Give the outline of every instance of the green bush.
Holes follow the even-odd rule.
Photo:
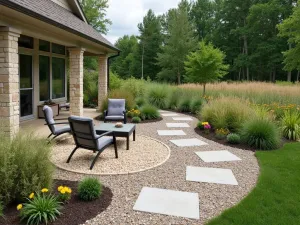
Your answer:
[[[191,104],[191,99],[189,98],[185,98],[179,102],[178,106],[178,110],[181,112],[191,112],[191,106],[190,108]]]
[[[167,106],[168,90],[163,86],[154,86],[149,90],[148,97],[148,102],[152,105],[158,108],[163,109],[167,108]]]
[[[59,215],[61,215],[61,211],[62,207],[61,204],[54,195],[42,194],[37,194],[33,199],[29,199],[27,204],[26,202],[20,212],[21,218],[21,220],[26,220],[28,225],[38,225],[43,223],[48,224],[48,222],[52,222],[56,220]]]
[[[208,121],[215,129],[226,128],[233,132],[235,132],[239,130],[244,122],[255,115],[253,109],[249,107],[246,102],[241,100],[241,99],[229,97],[222,97],[211,101],[203,107],[201,111],[198,115],[205,121]]]
[[[121,87],[121,89],[131,93],[132,94],[134,98],[141,97],[143,97],[145,95],[146,91],[146,81],[142,80],[134,79],[135,78],[131,78],[124,81]]]
[[[0,201],[0,217],[3,217],[3,213],[4,207],[2,201]]]
[[[110,90],[120,89],[119,88],[121,87],[123,80],[121,79],[120,78],[115,72],[114,74],[111,70],[109,78],[109,86]]]
[[[172,90],[167,100],[167,107],[170,109],[177,110],[179,102],[179,100],[182,96],[182,90],[178,88],[177,88],[173,90]]]
[[[300,139],[300,113],[297,111],[288,110],[286,111],[285,111],[281,119],[281,126],[282,132],[284,137],[290,140],[296,140]]]
[[[148,105],[143,106],[141,109],[141,114],[143,118],[147,120],[156,119],[160,117],[160,115],[156,107],[153,106],[148,104]]]
[[[146,104],[146,101],[144,97],[138,97],[138,99],[137,97],[135,101],[137,106],[140,107],[141,107]]]
[[[83,98],[84,106],[92,107],[96,107],[98,104],[98,73],[99,72],[95,71],[84,70],[83,83],[83,92],[84,96]]]
[[[53,179],[52,177],[54,168],[50,160],[51,145],[47,143],[46,139],[37,138],[32,133],[22,135],[19,134],[11,141],[2,134],[0,136],[0,175],[1,179],[0,186],[0,191],[4,205],[16,200],[23,200],[30,192],[39,190],[43,187],[51,188]]]
[[[200,111],[203,104],[203,100],[201,98],[197,98],[192,100],[190,108],[192,113],[195,114],[199,112]]]
[[[231,144],[239,144],[241,141],[240,135],[236,133],[231,133],[227,135],[227,141]]]
[[[78,192],[79,198],[85,201],[91,201],[96,199],[99,198],[102,193],[102,185],[97,178],[96,178],[89,177],[85,178],[81,181],[80,182],[78,186]]]
[[[254,147],[261,150],[269,150],[278,148],[278,147],[280,143],[280,135],[279,131],[276,126],[273,122],[267,119],[253,119],[243,124],[241,131],[241,137],[242,141],[252,147]]]
[[[140,123],[141,122],[141,118],[139,117],[133,117],[132,120],[133,123]]]
[[[135,104],[133,95],[128,91],[122,90],[114,90],[110,92],[108,96],[102,103],[100,108],[101,112],[102,112],[108,108],[108,97],[109,98],[114,99],[125,99],[126,105],[126,110],[130,110],[130,109],[134,108]]]

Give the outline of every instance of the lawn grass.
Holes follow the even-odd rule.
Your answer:
[[[257,185],[249,195],[236,206],[223,212],[220,216],[208,222],[207,225],[300,225],[300,143],[292,143],[286,144],[283,148],[273,151],[260,151],[255,153],[260,165],[260,174]]]

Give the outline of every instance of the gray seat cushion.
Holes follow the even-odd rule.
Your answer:
[[[105,136],[100,138],[97,140],[97,147],[99,151],[101,148],[102,148],[106,145],[114,143],[113,142],[113,137],[109,137]]]
[[[125,110],[125,99],[108,99],[108,110],[107,115],[110,116],[121,116],[125,113],[123,113]]]
[[[55,129],[55,135],[57,135],[69,132],[71,131],[70,126],[66,126],[60,127],[56,126]]]
[[[108,120],[123,120],[124,118],[124,116],[106,116],[105,119]]]

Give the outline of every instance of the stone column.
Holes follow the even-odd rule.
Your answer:
[[[69,74],[70,72],[70,87],[69,85],[70,91],[70,114],[73,115],[79,116],[83,116],[83,58],[84,58],[83,54],[85,50],[86,49],[80,48],[69,48],[69,58],[70,62],[69,63],[70,69]]]
[[[107,58],[109,58],[105,55],[101,56],[99,56],[99,68],[98,85],[98,108],[100,109],[103,101],[107,96],[107,81],[108,77],[107,70]]]
[[[19,87],[19,66],[18,43],[18,39],[20,35],[20,32],[10,27],[0,27],[0,131],[11,138],[13,138],[19,129],[20,111],[20,105],[19,98],[20,100]]]

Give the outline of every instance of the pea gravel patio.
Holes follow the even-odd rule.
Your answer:
[[[140,124],[137,125],[137,134],[144,135],[157,139],[169,146],[171,150],[170,158],[162,165],[146,171],[132,174],[122,175],[97,176],[102,182],[106,186],[110,187],[114,195],[110,206],[102,213],[86,222],[85,224],[147,224],[151,225],[156,224],[162,225],[167,224],[203,224],[209,219],[218,215],[224,210],[236,204],[250,192],[255,185],[259,174],[259,167],[253,152],[230,147],[219,144],[201,137],[193,131],[197,121],[195,118],[191,117],[191,121],[185,121],[191,126],[188,128],[182,128],[187,136],[176,136],[176,138],[169,136],[159,136],[157,130],[166,130],[166,123],[175,123],[172,117],[165,117],[162,121],[154,123]],[[133,208],[143,187],[166,189],[185,192],[198,193],[199,196],[200,220],[144,212],[134,211]],[[186,181],[186,166],[231,169],[239,185],[228,185]],[[223,162],[213,162],[207,163],[202,161],[195,153],[201,151],[217,151],[220,150],[227,150],[241,159],[237,161]],[[207,145],[188,147],[179,147],[169,141],[172,139],[179,139],[182,138],[196,138],[208,144]],[[57,168],[55,178],[59,179],[74,180],[78,180],[87,175],[65,171]],[[186,115],[178,114],[182,117],[186,117]],[[167,128],[171,130],[177,128]],[[98,162],[97,166],[101,166]],[[95,121],[96,125],[99,122]]]

